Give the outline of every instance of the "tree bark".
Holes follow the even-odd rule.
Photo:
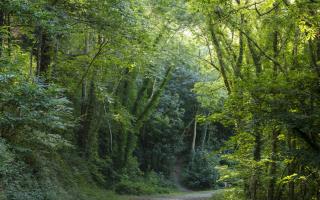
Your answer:
[[[40,64],[39,75],[41,75],[45,77],[47,75],[50,63],[51,63],[51,40],[49,37],[48,33],[47,33],[44,31],[43,30],[42,36],[41,51]]]
[[[276,173],[277,166],[276,163],[276,157],[277,151],[278,137],[279,133],[278,130],[273,130],[272,134],[271,143],[271,153],[270,160],[271,160],[269,173],[270,179],[268,190],[268,200],[274,200],[275,198],[275,192],[276,178],[277,180]]]
[[[249,39],[247,40],[249,49],[254,63],[257,76],[262,72],[262,68],[261,59],[260,55],[258,53],[250,40]]]
[[[38,41],[37,54],[37,76],[42,78],[44,82],[47,82],[49,70],[49,67],[51,63],[52,46],[52,42],[50,36],[42,27],[38,27],[37,30]]]
[[[8,32],[7,35],[7,41],[8,55],[10,58],[11,54],[11,50],[12,50],[11,48],[12,44],[11,46],[12,41],[11,30],[11,16],[9,12],[6,16],[7,20],[6,18],[7,32]]]
[[[239,53],[236,64],[235,71],[235,76],[238,77],[236,78],[241,77],[241,69],[243,62],[244,46],[243,38],[243,34],[242,31],[239,31]],[[245,15],[241,14],[241,26],[243,25],[244,21],[244,16]]]
[[[205,123],[204,127],[205,125],[203,133],[201,147],[203,151],[205,148],[205,143],[207,135],[208,129],[208,123]]]
[[[259,123],[257,123],[257,117],[255,114],[253,118],[254,125],[254,129],[255,145],[253,154],[254,160],[254,161],[258,162],[261,160],[262,142],[262,136],[259,129]],[[258,165],[254,170],[252,177],[252,180],[250,186],[250,194],[251,200],[257,200],[257,195],[259,180],[259,174],[260,170]],[[260,55],[256,52],[255,48],[250,40],[248,38],[248,46],[255,66],[256,72],[257,79],[262,71],[262,67],[261,64]],[[251,95],[254,101],[256,101],[256,99],[252,93]]]
[[[253,200],[257,200],[258,198],[257,194],[258,190],[259,180],[259,174],[260,170],[258,165],[254,170],[253,172],[250,189],[250,199]],[[262,143],[261,138],[261,134],[257,127],[256,127],[254,131],[255,141],[255,146],[253,156],[254,154],[254,161],[259,162],[261,159],[261,147]]]
[[[151,99],[150,98],[147,104],[141,113],[138,117],[136,121],[136,129],[138,129],[142,126],[142,122],[144,121],[148,114],[150,110],[154,105],[157,100],[161,94],[162,91],[166,85],[169,79],[170,75],[170,73],[173,67],[171,66],[169,67],[168,67],[165,73],[165,75],[157,91],[155,91],[155,92]]]
[[[279,131],[275,127],[273,131],[272,130],[271,143],[271,153],[270,160],[271,160],[269,173],[270,179],[268,189],[268,197],[267,195],[268,200],[273,200],[275,195],[275,191],[276,179],[277,179],[276,174],[276,160],[277,148]],[[278,40],[279,34],[277,30],[275,32],[274,30],[273,37],[274,37],[273,44],[274,58],[277,59],[279,53],[278,44]],[[278,65],[277,63],[274,63],[273,74],[274,72],[274,77],[277,77]],[[277,7],[276,10],[277,12]]]
[[[5,24],[5,17],[4,17],[5,15],[3,10],[1,8],[0,10],[0,29],[1,29],[3,28]],[[0,57],[2,56],[3,52],[3,37],[4,39],[3,35],[2,30],[1,30],[0,35]]]
[[[220,67],[220,70],[219,70],[223,79],[225,86],[229,94],[231,93],[231,89],[230,84],[228,80],[226,69],[226,66],[223,57],[223,52],[216,34],[214,28],[212,24],[212,20],[210,19],[208,26],[209,26],[209,30],[211,35],[213,44],[215,48],[217,55]]]
[[[290,181],[288,185],[288,200],[295,200],[295,183],[292,181]],[[292,139],[291,134],[290,132],[288,135],[288,143],[289,151],[292,152],[295,150],[295,145],[296,147],[294,139]],[[290,163],[289,162],[288,169],[288,175],[292,175],[294,173],[295,169],[294,162]]]
[[[193,138],[192,142],[191,151],[193,154],[195,151],[195,146],[197,134],[197,121],[195,116],[194,125]]]

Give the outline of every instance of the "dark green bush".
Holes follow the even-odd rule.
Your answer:
[[[119,194],[130,194],[134,195],[149,194],[155,193],[154,188],[142,182],[131,181],[129,180],[123,180],[125,181],[121,181],[116,187],[115,191]]]
[[[191,189],[207,189],[216,187],[216,183],[218,178],[218,172],[215,168],[218,163],[218,158],[211,155],[208,152],[204,151],[196,151],[183,171],[182,176],[182,180],[184,185]]]
[[[174,187],[172,183],[165,179],[161,174],[157,174],[153,172],[151,172],[147,174],[142,178],[135,178],[129,179],[128,177],[124,177],[119,184],[116,185],[115,191],[119,194],[143,195],[144,195],[168,193],[172,191]]]

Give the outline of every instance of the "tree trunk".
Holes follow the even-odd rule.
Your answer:
[[[42,27],[38,27],[37,32],[38,39],[37,56],[37,76],[42,78],[44,82],[46,82],[48,77],[49,69],[50,64],[51,64],[52,44],[52,43],[51,39],[49,35]]]
[[[8,31],[7,36],[7,41],[8,55],[10,58],[11,54],[11,48],[12,44],[11,46],[12,41],[11,34],[11,17],[9,12],[7,15],[7,23],[6,21],[7,29],[7,33]]]
[[[236,78],[241,77],[241,69],[243,62],[244,46],[243,38],[243,34],[242,31],[239,31],[239,53],[236,64],[235,71],[235,76],[238,77]],[[241,26],[243,25],[244,21],[244,16],[245,15],[241,14]]]
[[[194,123],[193,139],[192,141],[191,152],[194,153],[195,151],[195,146],[197,134],[197,121],[195,118]]]
[[[110,139],[109,137],[110,143],[110,151],[112,154],[113,150],[113,135],[111,125],[108,119],[107,122],[107,123],[109,131],[109,135]]]
[[[258,190],[259,180],[259,176],[260,170],[258,166],[254,169],[251,181],[250,190],[250,199],[253,200],[257,200],[258,198],[257,194]],[[254,161],[259,162],[261,159],[261,147],[262,143],[261,138],[261,134],[257,127],[256,127],[254,131],[255,140],[254,157]]]
[[[316,194],[317,192],[316,196],[317,200],[320,200],[320,183],[318,181],[318,188]]]
[[[272,134],[271,143],[271,154],[270,161],[271,159],[270,169],[269,173],[270,179],[268,190],[268,200],[274,200],[275,195],[275,191],[276,179],[277,179],[276,174],[276,168],[277,170],[276,161],[277,148],[278,140],[278,136],[279,134],[277,130],[273,130]]]
[[[208,123],[205,123],[204,127],[205,125],[203,133],[201,147],[203,151],[205,148],[205,143],[207,135],[208,129]]]
[[[2,29],[4,27],[5,23],[5,17],[4,17],[5,15],[3,10],[1,8],[0,10],[0,29]],[[4,32],[0,31],[0,57],[2,56],[3,52],[3,37],[4,39],[3,34],[3,33]]]
[[[257,116],[254,116],[254,129],[255,145],[253,154],[254,160],[254,161],[258,162],[261,160],[262,136],[259,129],[259,123],[257,123]],[[254,170],[250,186],[250,196],[251,200],[257,200],[257,195],[259,180],[259,176],[260,170],[258,165]],[[250,40],[248,40],[248,44],[253,60],[254,64],[256,68],[256,75],[258,78],[262,70],[260,58],[260,55],[257,53]],[[251,94],[253,101],[256,101],[254,94]]]
[[[99,104],[96,97],[96,88],[94,80],[94,78],[93,77],[90,81],[90,87],[88,95],[88,105],[86,125],[85,124],[86,130],[86,136],[87,140],[86,149],[86,154],[87,158],[91,159],[95,157],[97,155],[98,149],[98,136],[97,134],[100,122],[99,113],[100,109],[99,108]]]
[[[36,32],[37,38],[37,42],[36,57],[37,62],[36,69],[36,75],[37,77],[40,76],[40,72],[41,58],[41,54],[42,38],[42,31],[40,27],[37,27]]]
[[[149,84],[150,86],[151,79],[149,78],[144,78],[141,87],[138,92],[136,99],[134,103],[131,111],[132,115],[136,116],[138,114],[139,108],[139,103],[141,103],[141,99],[143,99],[145,93],[148,88]]]
[[[56,35],[54,42],[54,46],[53,59],[52,63],[53,61],[52,67],[51,78],[54,80],[55,79],[57,74],[56,73],[58,65],[58,59],[59,45],[59,41]]]
[[[224,82],[226,88],[229,94],[231,93],[231,88],[228,79],[226,69],[227,69],[223,58],[223,54],[222,49],[221,47],[218,39],[211,21],[211,18],[209,23],[210,24],[208,24],[212,39],[213,44],[215,48],[217,55],[220,67],[220,72]]]
[[[136,130],[139,130],[140,128],[143,124],[143,122],[147,117],[150,111],[153,107],[161,94],[165,86],[166,86],[170,76],[171,71],[173,67],[171,66],[169,67],[168,67],[165,73],[165,75],[158,89],[154,93],[147,103],[147,105],[146,105],[141,113],[137,118],[136,123]]]
[[[262,72],[262,68],[260,55],[258,53],[250,40],[249,39],[247,40],[249,49],[252,56],[255,67],[256,72],[257,76]]]
[[[298,57],[299,41],[299,30],[300,29],[296,28],[294,36],[294,40],[292,52],[293,59],[292,64],[291,70],[297,69],[298,63],[299,65],[298,61]]]
[[[44,31],[43,30],[42,36],[41,51],[40,64],[39,75],[46,77],[49,69],[49,66],[51,62],[51,41],[48,34]]]
[[[288,185],[288,200],[295,200],[295,183],[292,181],[290,181]],[[295,142],[293,138],[292,140],[291,133],[288,133],[288,143],[289,151],[292,152],[295,150]],[[293,174],[295,170],[294,163],[292,162],[293,163],[289,163],[288,168],[288,175],[292,175]]]
[[[29,64],[29,76],[32,80],[33,72],[33,50],[32,47],[30,51]]]
[[[270,179],[268,189],[268,197],[267,195],[268,200],[273,200],[275,195],[275,191],[276,179],[277,179],[276,174],[276,160],[277,148],[279,131],[275,128],[272,132],[271,141],[271,155],[270,159],[271,161],[269,173]],[[279,53],[278,44],[278,40],[279,34],[277,30],[275,30],[273,34],[273,48],[274,58],[277,59]],[[273,74],[274,72],[274,77],[277,77],[277,73],[279,66],[277,63],[274,63]],[[276,10],[277,12],[277,7]]]

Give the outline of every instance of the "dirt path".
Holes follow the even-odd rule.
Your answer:
[[[141,196],[133,197],[129,200],[209,200],[214,194],[219,192],[219,190],[211,191],[202,191],[196,192],[189,190],[182,185],[180,180],[182,168],[182,160],[177,158],[176,162],[175,167],[171,175],[171,176],[176,187],[181,193],[177,194],[162,195],[150,196]]]
[[[173,181],[177,188],[180,192],[191,192],[191,191],[184,187],[181,183],[182,164],[182,160],[178,158],[177,157],[174,169],[172,172],[171,176]]]
[[[206,200],[211,198],[217,191],[204,191],[200,192],[188,192],[180,194],[172,195],[155,196],[151,196],[137,197],[130,199],[133,200]]]

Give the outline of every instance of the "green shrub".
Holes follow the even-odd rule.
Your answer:
[[[66,138],[68,134],[71,135],[74,120],[72,114],[73,110],[70,106],[70,102],[65,98],[62,90],[54,85],[50,85],[46,86],[39,83],[29,81],[20,73],[13,73],[9,74],[5,72],[0,75],[0,130],[1,134],[0,147],[0,187],[3,192],[4,199],[9,200],[38,200],[71,199],[62,180],[61,175],[65,172],[59,165],[57,153],[60,150],[72,147],[70,143]]]
[[[115,191],[119,194],[143,195],[158,194],[169,193],[173,191],[174,186],[170,181],[166,180],[164,176],[160,174],[156,174],[155,172],[151,172],[147,174],[142,178],[137,178],[137,177],[130,179],[128,177],[124,177],[119,184],[116,185]]]
[[[156,192],[152,186],[149,186],[149,185],[139,181],[140,182],[135,181],[126,180],[122,181],[116,186],[116,187],[115,191],[119,194],[130,194],[135,195],[148,194],[152,194]]]
[[[218,163],[218,158],[211,156],[208,152],[202,151],[196,151],[193,156],[193,159],[190,159],[190,161],[184,170],[183,169],[182,178],[183,184],[189,188],[194,189],[207,189],[216,187],[216,183],[218,178],[218,172],[215,168]]]
[[[213,197],[212,200],[245,200],[245,196],[243,190],[240,188],[228,188],[230,189],[226,189],[218,191]]]

